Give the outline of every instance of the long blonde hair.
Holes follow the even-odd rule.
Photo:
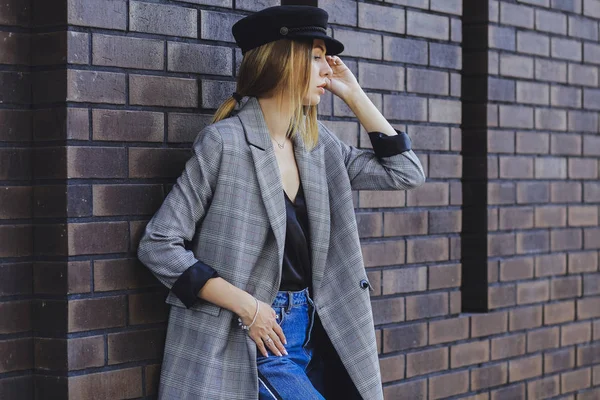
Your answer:
[[[286,95],[289,106],[289,112],[292,116],[287,134],[290,138],[297,134],[301,134],[306,147],[310,150],[316,146],[318,138],[317,111],[316,105],[304,106],[303,100],[309,88],[311,69],[312,43],[308,42],[282,39],[257,47],[246,52],[242,61],[238,75],[236,92],[242,96],[250,96],[259,97],[273,94],[279,92]],[[236,98],[230,97],[222,103],[213,117],[213,123],[229,117],[236,105]]]

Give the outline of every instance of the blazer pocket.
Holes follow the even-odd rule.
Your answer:
[[[194,305],[188,309],[198,311],[214,316],[219,316],[221,311],[221,307],[209,302],[199,299]],[[169,293],[165,301],[165,302],[173,306],[179,307],[187,309],[183,302],[181,302],[174,293],[170,292]]]

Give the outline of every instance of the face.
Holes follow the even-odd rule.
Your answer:
[[[324,41],[320,39],[315,39],[313,42],[311,68],[310,82],[308,91],[304,98],[303,105],[317,105],[320,101],[321,97],[325,92],[325,86],[329,81],[332,74],[332,70],[326,59],[326,49]]]

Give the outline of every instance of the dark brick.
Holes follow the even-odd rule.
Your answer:
[[[427,42],[422,40],[409,39],[389,37],[384,35],[383,44],[384,51],[383,55],[385,60],[390,61],[418,64],[427,64],[428,55],[427,50]]]
[[[32,188],[28,186],[0,186],[0,203],[3,207],[0,207],[0,220],[5,219],[15,219],[30,218],[32,214]]]
[[[168,318],[170,307],[165,301],[166,294],[164,290],[156,293],[148,293],[129,295],[129,299],[128,303],[129,307],[129,317],[128,324],[131,325],[166,322]]]
[[[16,371],[21,371],[33,368],[33,347],[31,338],[22,338],[18,339],[0,340],[0,373],[4,373]]]
[[[158,210],[164,198],[162,185],[93,185],[93,207],[95,216],[134,215],[152,215]]]
[[[126,111],[98,109],[92,111],[93,127],[93,140],[121,141],[135,141],[162,142],[164,134],[164,117],[163,113],[154,112]]]
[[[168,113],[168,142],[180,142],[189,143],[193,142],[201,130],[210,123],[212,116],[193,113],[188,114],[178,113]]]
[[[451,342],[467,338],[469,335],[469,318],[461,318],[455,318],[429,322],[429,345]]]
[[[128,224],[125,222],[97,222],[95,223],[73,223],[68,225],[69,251],[69,255],[117,253],[126,252],[129,246],[129,239]]]
[[[578,370],[565,372],[561,376],[561,387],[562,393],[567,393],[583,389],[589,387],[591,383],[591,370],[592,369],[588,368]]]
[[[29,301],[7,301],[0,304],[0,334],[11,334],[31,331],[31,309]]]
[[[32,125],[31,112],[28,110],[4,109],[0,111],[0,142],[8,141],[23,142],[27,142],[31,141],[32,135]]]
[[[489,351],[490,346],[489,341],[485,340],[486,341],[470,342],[452,346],[450,350],[451,354],[451,368],[456,368],[469,365],[482,363],[488,361],[490,356]]]
[[[164,67],[164,43],[159,40],[146,39],[95,34],[93,35],[92,48],[93,65],[113,66],[124,68],[132,68],[162,70]]]
[[[188,72],[206,74],[231,76],[233,68],[233,55],[231,49],[224,47],[195,44],[168,42],[168,67],[169,71]]]
[[[429,399],[440,399],[459,394],[465,393],[469,391],[469,371],[460,371],[458,372],[448,373],[429,378]]]
[[[383,271],[383,295],[390,294],[423,291],[427,289],[427,267],[419,267],[417,268],[403,268]]]
[[[178,6],[132,1],[129,7],[129,18],[130,24],[129,29],[133,31],[153,33],[167,35],[189,37],[194,38],[198,37],[198,30],[197,25],[198,21],[196,9]]]
[[[115,297],[108,297],[93,299],[71,300],[68,307],[68,332],[75,332],[116,327],[124,327],[126,323],[125,296],[117,296]]]
[[[429,47],[429,66],[459,70],[462,66],[462,52],[461,47],[457,46],[430,42]]]
[[[206,10],[201,10],[200,18],[202,22],[200,28],[200,36],[202,39],[211,40],[231,42],[235,41],[231,32],[231,28],[242,16],[238,14],[234,14],[229,12],[225,13]]]
[[[123,30],[126,30],[127,12],[126,0],[110,0],[106,2],[99,2],[87,0],[76,0],[68,3],[68,23],[74,25]]]
[[[111,260],[98,260],[94,261],[94,287],[95,291],[100,291],[121,290],[157,286],[158,282],[152,275],[148,269],[135,259],[115,259]]]
[[[129,95],[131,104],[152,106],[175,107],[198,107],[198,84],[196,79],[158,76],[134,75],[129,75],[129,81],[130,93]]]
[[[42,386],[38,384],[34,384],[32,375],[22,375],[20,376],[16,376],[0,379],[0,398],[7,399],[16,399],[20,398],[29,399],[34,398],[34,388]],[[2,16],[2,5],[0,5],[0,16]],[[54,394],[58,394],[58,391],[55,391]]]
[[[509,331],[515,331],[534,328],[542,325],[542,306],[533,306],[529,307],[522,307],[509,311]],[[546,298],[543,286],[541,294]]]
[[[558,348],[560,340],[559,329],[558,327],[554,327],[550,328],[545,328],[527,332],[527,352],[530,353],[536,352],[547,349]]]
[[[513,357],[525,354],[526,338],[524,333],[496,338],[491,340],[491,359],[496,360]]]
[[[116,104],[125,104],[126,100],[126,75],[121,73],[76,70],[68,69],[67,76],[66,97],[68,101],[79,102],[107,103]]]
[[[25,257],[33,254],[33,242],[32,227],[29,225],[0,225],[0,257]]]
[[[149,330],[109,334],[107,339],[108,349],[108,365],[128,362],[149,359],[156,359],[160,357],[164,348],[165,332],[162,328],[159,330]]]
[[[420,379],[422,380],[413,381],[387,386],[383,389],[385,398],[390,398],[399,400],[403,400],[426,399],[427,395],[427,379]]]
[[[461,268],[460,264],[455,264],[451,265],[429,266],[429,290],[433,290],[442,288],[446,288],[459,287],[461,282]]]
[[[3,89],[0,93],[0,102],[5,103],[23,104],[23,105],[31,103],[31,78],[29,73],[18,72],[14,71],[2,71],[0,74],[0,85]]]
[[[508,312],[496,312],[494,313],[490,313],[479,315],[473,315],[471,318],[471,337],[475,338],[476,337],[488,336],[499,333],[508,331]]]
[[[0,296],[25,295],[32,293],[32,265],[29,263],[2,263],[0,266]]]
[[[201,100],[203,108],[211,108],[216,109],[236,90],[236,86],[235,82],[228,81],[224,81],[202,80],[201,86],[202,93]]]
[[[29,149],[23,148],[0,148],[0,180],[29,180],[32,174],[31,163],[31,153]]]
[[[556,396],[560,393],[560,380],[558,375],[553,376],[533,381],[528,383],[527,389],[528,397],[531,398],[547,398],[551,397]]]
[[[80,399],[91,398],[113,399],[118,398],[132,398],[141,397],[143,392],[142,381],[142,367],[135,367],[133,368],[121,369],[112,371],[108,371],[70,377],[69,380],[69,397]]]
[[[127,154],[125,148],[107,147],[83,147],[69,146],[67,149],[68,162],[67,167],[67,173],[69,178],[123,178],[127,177]]]

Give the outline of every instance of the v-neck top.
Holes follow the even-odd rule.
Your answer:
[[[309,224],[307,211],[302,184],[300,184],[294,203],[284,191],[287,218],[285,244],[284,251],[282,269],[282,277],[279,291],[297,291],[309,287],[309,291],[312,292],[312,274],[309,245]]]

